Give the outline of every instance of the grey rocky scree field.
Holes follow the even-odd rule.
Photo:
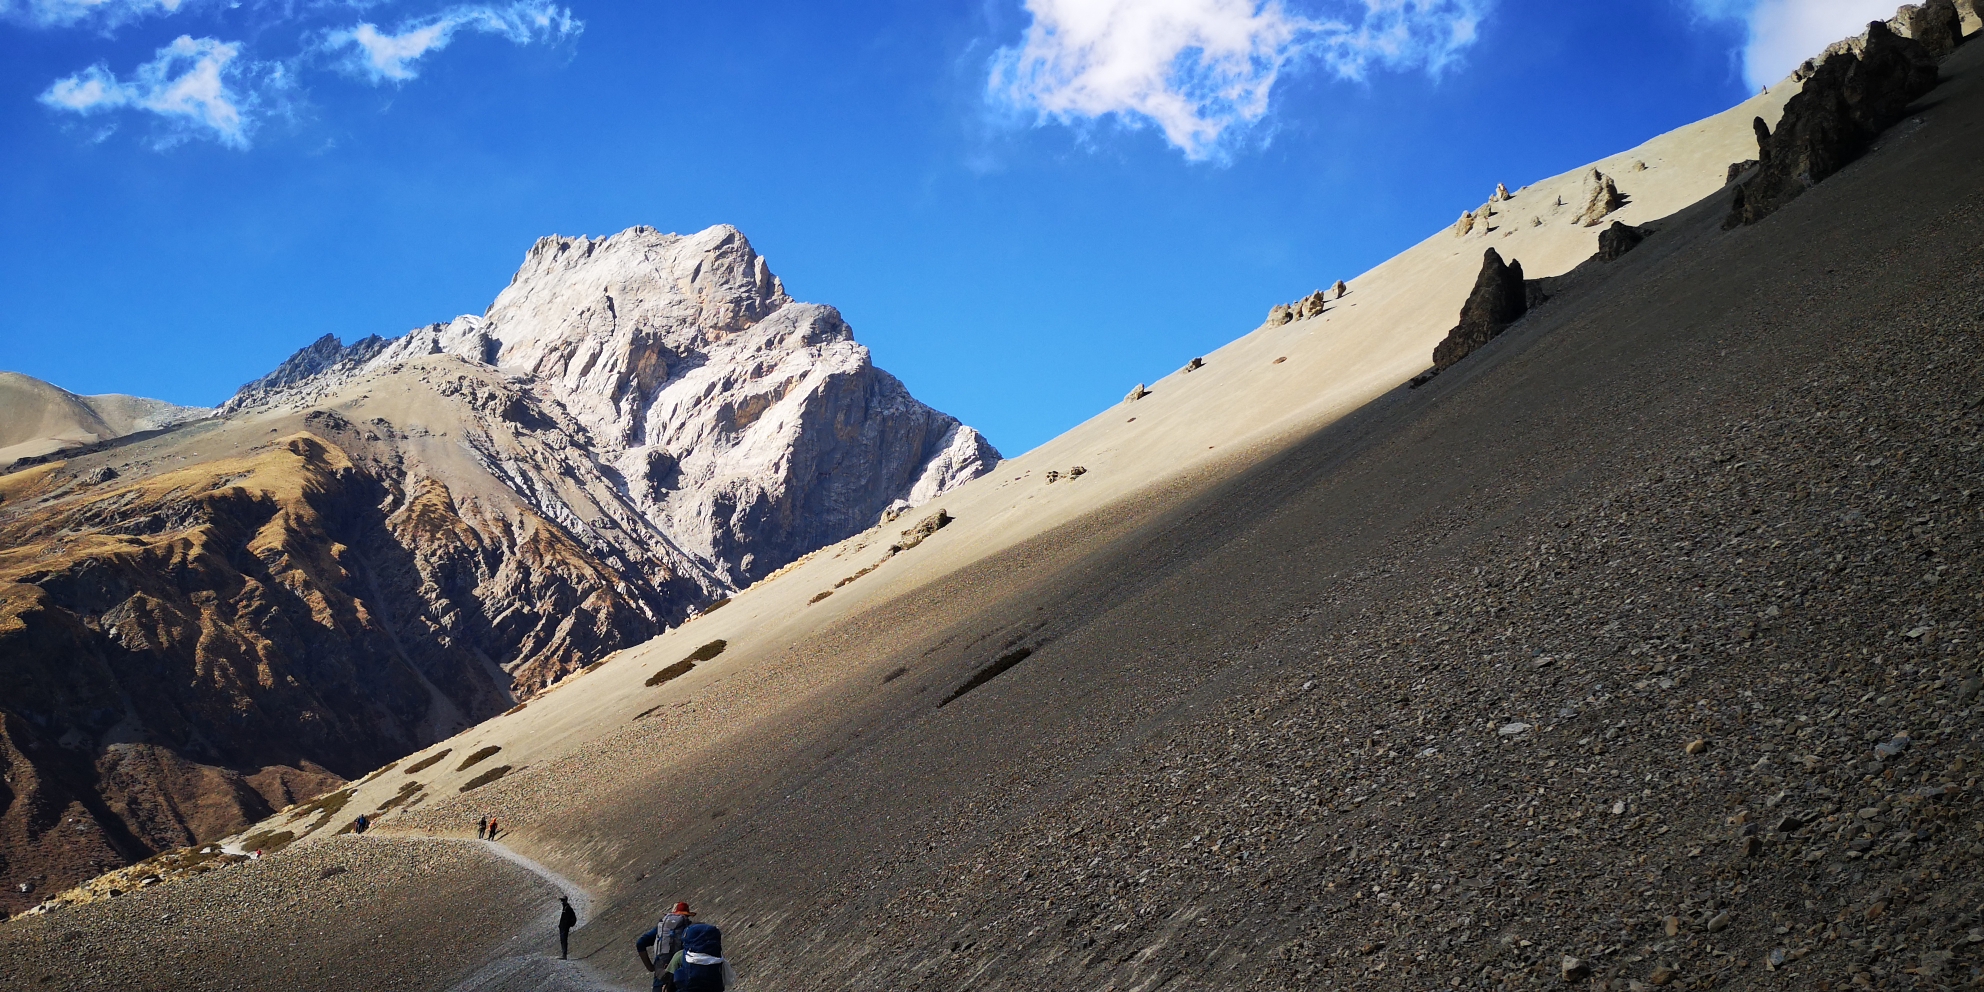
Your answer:
[[[191,988],[445,988],[514,941],[518,922],[543,918],[556,900],[532,874],[461,842],[409,840],[389,845],[339,837],[324,844],[299,846],[279,858],[267,858],[92,906],[95,925],[81,924],[72,913],[25,917],[9,923],[9,939],[0,945],[0,971],[16,989],[114,989],[123,992],[169,992]],[[377,957],[385,947],[404,949],[389,965]],[[470,918],[454,915],[463,904],[477,907]]]
[[[1025,984],[1104,974],[1119,987],[1391,988],[1552,986],[1569,977],[1598,988],[1761,986],[1812,989],[1966,987],[1984,979],[1983,717],[1976,621],[1984,596],[1983,393],[1957,370],[1984,367],[1984,325],[1975,278],[1842,351],[1808,378],[1764,398],[1699,448],[1637,451],[1640,480],[1595,495],[1580,509],[1493,540],[1472,567],[1411,576],[1409,594],[1320,635],[1299,620],[1259,649],[1270,669],[1307,664],[1315,674],[1225,707],[1096,776],[1084,797],[1051,810],[1011,839],[933,872],[929,889],[889,903],[872,957],[902,970],[815,986],[957,987],[992,969]],[[1322,589],[1360,577],[1318,576]]]

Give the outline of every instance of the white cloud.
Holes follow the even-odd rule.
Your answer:
[[[1396,70],[1423,68],[1437,74],[1471,43],[1488,0],[1337,0],[1340,16],[1317,17],[1291,11],[1278,0],[1024,0],[1033,20],[1019,46],[1002,48],[994,58],[987,90],[995,101],[1049,120],[1071,123],[1113,115],[1130,124],[1152,123],[1191,160],[1217,156],[1228,133],[1260,121],[1267,113],[1270,93],[1280,74],[1313,55],[1341,78],[1362,79],[1373,65]]]
[[[65,27],[87,21],[101,27],[114,27],[153,14],[172,14],[185,5],[186,0],[0,0],[0,18],[39,27]]]
[[[429,52],[447,47],[456,31],[465,30],[499,35],[521,46],[539,40],[558,40],[578,34],[584,26],[569,10],[539,0],[524,0],[506,7],[462,5],[402,25],[397,33],[385,33],[369,22],[331,34],[322,45],[325,51],[349,50],[346,59],[347,68],[376,82],[409,80],[417,75],[413,63]]]
[[[87,115],[119,108],[137,109],[158,115],[171,125],[164,143],[171,145],[189,134],[202,134],[235,148],[247,148],[251,122],[244,109],[256,101],[254,95],[230,84],[243,78],[245,70],[236,64],[240,45],[209,38],[196,39],[183,34],[134,71],[129,81],[119,80],[106,65],[100,63],[56,82],[38,98],[50,108]],[[279,85],[279,69],[274,80],[264,80]]]
[[[1816,55],[1833,42],[1860,34],[1870,22],[1893,17],[1899,0],[1693,0],[1698,13],[1711,18],[1740,20],[1746,25],[1748,38],[1743,51],[1745,77],[1752,88],[1775,84],[1805,60]]]

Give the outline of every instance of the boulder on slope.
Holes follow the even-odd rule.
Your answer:
[[[1594,168],[1585,177],[1585,197],[1583,205],[1572,221],[1586,227],[1595,227],[1608,215],[1626,205],[1627,199],[1618,189],[1613,179]]]
[[[1326,311],[1326,295],[1324,291],[1318,290],[1307,296],[1291,303],[1276,305],[1271,309],[1265,326],[1277,326],[1319,315]]]
[[[1639,245],[1647,236],[1638,228],[1615,221],[1611,227],[1599,234],[1597,257],[1602,261],[1613,261]]]
[[[1443,370],[1494,338],[1527,312],[1528,296],[1520,261],[1506,263],[1492,247],[1485,251],[1482,269],[1461,313],[1459,322],[1435,348],[1433,358],[1435,369]]]

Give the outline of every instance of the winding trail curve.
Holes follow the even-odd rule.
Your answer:
[[[582,959],[561,960],[548,953],[555,945],[557,908],[555,901],[539,916],[525,922],[486,964],[454,986],[452,992],[632,992],[627,988],[605,980]],[[591,919],[593,902],[590,894],[567,878],[497,842],[484,840],[452,839],[455,843],[474,845],[494,857],[504,860],[535,874],[558,893],[569,899],[578,917],[578,928],[583,928]]]

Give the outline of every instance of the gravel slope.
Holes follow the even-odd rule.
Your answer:
[[[556,907],[556,891],[525,869],[465,843],[404,839],[387,842],[347,837],[287,850],[263,860],[132,893],[111,901],[13,921],[0,931],[0,972],[9,988],[156,990],[316,989],[386,990],[447,988],[506,950],[517,932],[537,923],[540,946],[556,947],[548,910]]]

